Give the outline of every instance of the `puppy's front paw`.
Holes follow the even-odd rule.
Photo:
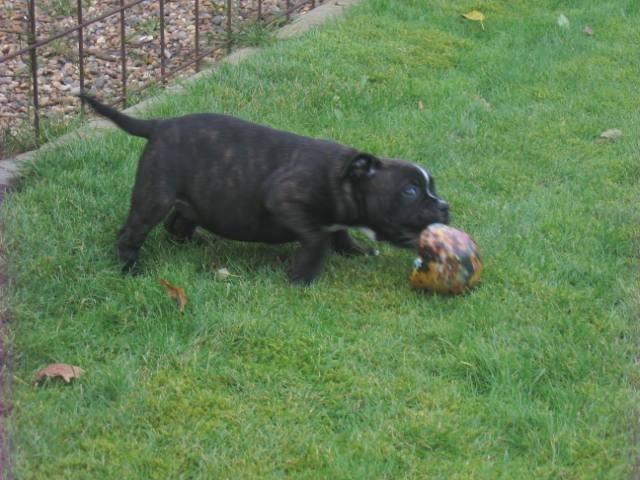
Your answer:
[[[128,274],[135,275],[139,273],[139,267],[137,262],[138,258],[138,250],[133,248],[127,247],[120,245],[118,248],[118,256],[120,260],[122,265],[121,270],[122,274]]]
[[[337,244],[334,248],[335,252],[340,255],[347,256],[362,256],[370,254],[370,250],[360,245],[353,243],[352,245],[344,246],[339,246]]]
[[[288,272],[288,277],[291,283],[302,286],[307,286],[311,284],[315,279],[316,275],[312,273],[301,271],[296,270],[298,269],[293,269]]]
[[[141,270],[140,265],[137,261],[137,255],[134,257],[124,258],[120,257],[121,262],[121,273],[124,275],[139,276],[142,272],[142,268]]]

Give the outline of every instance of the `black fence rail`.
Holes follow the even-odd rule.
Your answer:
[[[7,53],[8,47],[0,49],[0,78],[19,79],[23,90],[28,87],[28,105],[16,105],[12,112],[12,92],[4,92],[0,83],[0,101],[5,100],[4,116],[0,111],[0,119],[30,125],[35,146],[41,142],[41,116],[64,101],[68,103],[74,91],[100,91],[104,85],[104,78],[95,73],[108,66],[112,77],[118,69],[118,79],[107,78],[119,82],[111,91],[110,104],[121,103],[125,108],[131,96],[153,85],[165,85],[168,79],[185,70],[199,71],[206,57],[215,59],[229,52],[242,31],[253,28],[264,28],[279,22],[287,22],[293,13],[314,8],[321,0],[198,0],[112,0],[99,3],[107,10],[86,18],[87,0],[67,0],[66,26],[62,21],[59,30],[57,25],[44,37],[39,36],[38,7],[35,0],[29,0],[23,19],[27,30],[0,26],[0,33],[16,34],[23,44]],[[43,95],[42,89],[52,90],[47,75],[57,68],[62,69],[66,75],[73,69],[72,86],[55,82],[64,92],[58,95]],[[178,5],[189,12],[191,22],[173,28],[172,38],[177,37],[177,42],[167,38],[167,17],[174,14],[166,9]],[[97,34],[95,29],[111,21],[110,49],[87,48],[88,40],[94,40]],[[43,61],[42,50],[55,48],[66,50],[61,57],[66,59],[53,66]],[[133,28],[132,23],[141,17],[133,13],[137,6],[145,7],[144,28]],[[138,78],[135,85],[130,85],[129,79],[132,69],[144,71],[146,79],[142,81]],[[130,58],[135,54],[144,58],[142,67],[133,65]],[[11,61],[18,61],[25,67],[21,70],[9,67]],[[104,35],[96,38],[104,44]],[[150,6],[157,6],[149,16]],[[77,102],[68,109],[76,109]],[[43,104],[42,97],[50,99]],[[80,109],[84,115],[84,104]]]

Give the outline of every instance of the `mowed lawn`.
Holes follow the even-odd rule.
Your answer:
[[[3,206],[4,246],[13,282],[10,297],[10,412],[8,420],[14,474],[19,479],[416,478],[469,479],[631,479],[638,452],[638,286],[640,140],[640,3],[636,0],[522,1],[369,0],[352,9],[345,19],[299,39],[277,44],[238,66],[228,66],[158,104],[148,116],[169,116],[199,111],[222,112],[307,135],[330,138],[379,155],[407,158],[431,169],[440,194],[451,203],[454,225],[469,232],[482,247],[486,267],[481,286],[466,296],[451,298],[420,294],[410,289],[407,279],[415,253],[382,246],[378,258],[330,258],[320,281],[308,288],[290,287],[284,275],[295,246],[268,246],[225,241],[206,234],[188,245],[175,244],[161,227],[153,231],[141,252],[141,276],[121,276],[115,256],[115,236],[126,215],[138,156],[145,142],[115,131],[103,132],[43,155]],[[78,365],[87,371],[79,380],[33,386],[35,372],[54,361]],[[166,295],[159,278],[185,289],[188,303],[183,314]],[[484,28],[460,15],[474,8],[485,13]],[[616,127],[624,134],[617,140],[598,140],[599,133]],[[215,277],[221,267],[234,275],[224,280]],[[565,28],[556,23],[561,13],[570,21]]]

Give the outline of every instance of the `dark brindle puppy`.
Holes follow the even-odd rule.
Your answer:
[[[336,143],[300,136],[219,114],[194,114],[177,118],[145,120],[131,118],[87,96],[81,95],[93,108],[130,134],[149,139],[139,163],[128,217],[118,236],[118,253],[127,270],[137,261],[138,252],[150,230],[164,220],[168,231],[181,238],[190,238],[197,225],[226,238],[243,241],[271,243],[300,242],[301,247],[290,272],[290,280],[299,283],[309,283],[318,275],[328,248],[347,254],[364,252],[350,237],[347,228],[366,227],[377,239],[402,247],[415,247],[420,233],[430,223],[448,221],[448,205],[436,195],[432,178],[424,169],[403,160],[382,159]]]

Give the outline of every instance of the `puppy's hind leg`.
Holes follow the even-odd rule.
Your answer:
[[[131,270],[137,261],[138,257],[138,253],[148,234],[152,229],[163,220],[170,210],[172,204],[168,199],[159,201],[150,202],[146,204],[142,202],[133,200],[130,212],[125,223],[119,232],[117,244],[119,257],[123,264],[123,272],[127,272]]]
[[[145,166],[158,159],[142,157],[139,167],[131,200],[131,204],[127,220],[119,232],[117,243],[118,255],[123,264],[123,272],[129,272],[137,261],[139,251],[149,232],[168,215],[175,201],[175,185],[159,172]]]

